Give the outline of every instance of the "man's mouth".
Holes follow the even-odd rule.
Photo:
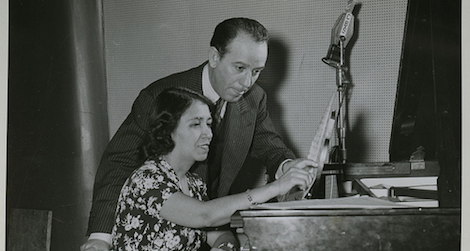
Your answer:
[[[246,90],[239,91],[239,90],[234,89],[234,91],[237,96],[241,96],[245,94],[246,92]]]

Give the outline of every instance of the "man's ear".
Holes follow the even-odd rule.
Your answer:
[[[219,62],[220,60],[220,55],[217,49],[213,46],[211,46],[208,53],[209,55],[209,65],[211,68],[215,68]]]

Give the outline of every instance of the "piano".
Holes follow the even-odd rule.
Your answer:
[[[460,250],[460,210],[455,208],[397,208],[395,209],[334,209],[322,210],[302,209],[294,210],[258,209],[240,211],[233,216],[231,226],[237,229],[237,233],[246,235],[249,239],[244,245],[243,250],[326,250],[330,251],[341,250],[373,251],[382,250]]]
[[[378,163],[326,163],[321,176],[335,175],[339,181],[351,181],[357,195],[371,195],[370,190],[359,181],[363,178],[409,177],[437,176],[437,191],[424,191],[409,189],[398,189],[391,191],[396,194],[420,198],[435,199],[439,205],[435,207],[410,207],[346,208],[257,208],[239,211],[232,216],[231,225],[241,236],[246,236],[247,240],[242,250],[419,250],[460,250],[461,240],[461,89],[461,10],[460,1],[418,0],[409,0],[406,21],[397,93],[390,144],[390,158],[388,162]],[[426,160],[413,161],[409,158],[420,147],[426,148]]]

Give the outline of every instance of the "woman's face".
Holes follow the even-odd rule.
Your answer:
[[[211,126],[212,120],[208,105],[198,100],[194,100],[190,106],[182,115],[175,130],[172,134],[172,138],[175,144],[172,155],[177,155],[180,160],[192,162],[197,161],[202,161],[206,159],[209,151],[209,146],[213,135],[212,134]]]

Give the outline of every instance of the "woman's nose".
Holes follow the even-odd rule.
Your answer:
[[[213,135],[211,126],[207,125],[206,125],[204,129],[204,136],[205,136],[210,139],[212,139]]]

